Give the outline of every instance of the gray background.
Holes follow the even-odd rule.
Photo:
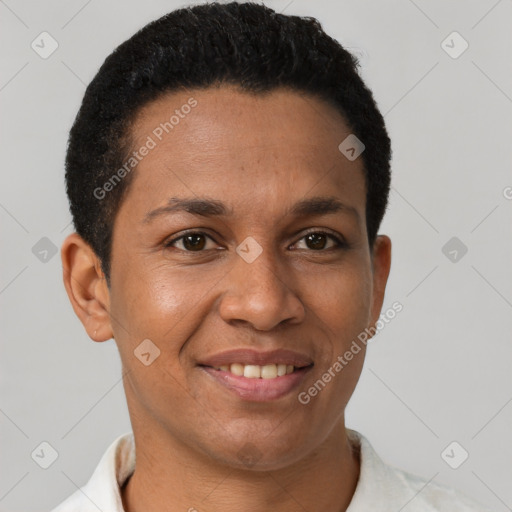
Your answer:
[[[452,1],[439,0],[339,1],[278,0],[265,2],[280,12],[317,16],[329,33],[361,57],[362,75],[373,90],[387,122],[394,146],[393,183],[389,211],[381,230],[394,240],[392,268],[384,310],[398,299],[405,309],[371,342],[365,369],[347,413],[348,425],[365,433],[384,460],[424,477],[456,487],[498,512],[512,509],[512,486],[511,277],[512,246],[510,232],[512,193],[510,122],[512,118],[510,0]],[[87,85],[108,53],[140,27],[183,3],[171,1],[26,1],[0,0],[2,73],[0,81],[2,185],[0,195],[0,214],[3,244],[0,280],[2,331],[0,432],[1,436],[0,511],[41,511],[50,509],[87,481],[108,445],[119,435],[131,430],[121,380],[119,357],[114,342],[92,343],[73,313],[62,284],[60,256],[52,252],[72,230],[63,181],[63,164],[67,135]],[[30,46],[43,30],[49,32],[60,46],[48,59],[42,59]],[[458,469],[450,468],[440,454],[454,440],[470,454]],[[58,459],[45,471],[30,456],[46,440],[58,453]],[[470,45],[457,59],[448,54],[441,43],[456,30]],[[453,53],[462,50],[462,40],[450,36],[444,46]],[[461,447],[450,452],[452,463],[461,457]],[[442,249],[452,237],[457,237],[456,246]],[[461,243],[469,250],[462,257]]]

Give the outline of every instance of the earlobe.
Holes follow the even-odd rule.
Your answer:
[[[110,307],[109,303],[110,299],[108,287],[102,270],[100,261],[90,246],[77,233],[73,233],[64,240],[61,249],[61,256],[63,271],[63,279],[66,290],[73,309],[91,338],[95,341],[105,341],[113,337],[109,311]]]

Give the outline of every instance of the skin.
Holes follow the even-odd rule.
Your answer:
[[[219,88],[168,94],[144,107],[133,126],[134,148],[140,147],[155,128],[193,95],[199,104],[140,162],[114,223],[110,289],[106,283],[96,254],[76,233],[69,235],[61,248],[64,282],[73,307],[92,340],[100,342],[114,337],[123,363],[125,392],[136,443],[137,469],[121,492],[126,512],[199,510],[213,512],[231,510],[262,511],[322,510],[336,512],[346,509],[356,488],[360,461],[346,437],[344,411],[361,373],[365,347],[305,406],[296,399],[326,372],[359,334],[379,319],[390,266],[392,245],[388,236],[378,236],[372,249],[368,245],[365,217],[366,197],[362,158],[350,162],[337,147],[351,133],[340,114],[322,100],[283,89],[255,97],[225,84]],[[223,387],[196,365],[201,359],[229,349],[249,347],[264,351],[279,348],[293,349],[311,357],[315,364],[298,389],[276,400],[260,402],[245,401]],[[184,212],[167,213],[144,223],[145,214],[166,204],[170,197],[215,199],[232,208],[232,215],[207,217]],[[347,206],[342,212],[298,217],[286,213],[298,200],[313,197],[334,197]],[[133,353],[143,339],[149,339],[160,349],[160,356],[146,367]],[[255,238],[263,252],[249,264],[234,249],[248,236]],[[164,243],[189,229],[204,233],[199,251],[182,239],[167,248]],[[306,231],[328,232],[347,241],[341,249],[328,235],[309,242]],[[250,465],[239,453],[254,454]]]

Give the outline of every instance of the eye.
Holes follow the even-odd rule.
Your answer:
[[[323,251],[321,250],[340,248],[346,247],[346,243],[342,239],[335,235],[324,231],[311,231],[301,238],[298,243],[304,240],[306,245],[306,249],[311,249],[314,251]],[[334,245],[328,246],[329,241]]]
[[[189,232],[180,236],[167,241],[164,245],[166,248],[173,247],[186,252],[202,252],[206,250],[215,248],[216,243],[210,236],[202,232]],[[323,231],[310,231],[295,244],[296,245],[304,240],[307,249],[315,251],[322,251],[330,249],[344,248],[348,245],[339,237],[331,233]],[[213,242],[214,247],[208,247],[208,241]],[[302,249],[305,247],[298,247],[297,248]]]
[[[206,249],[211,249],[214,247],[206,247],[208,240],[214,242],[211,237],[202,232],[188,232],[188,233],[172,239],[168,241],[164,244],[166,248],[171,247],[175,247],[181,250],[189,252],[200,252]]]

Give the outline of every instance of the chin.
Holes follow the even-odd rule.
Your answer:
[[[205,447],[210,456],[221,464],[240,470],[262,471],[277,470],[289,466],[307,455],[307,438],[298,439],[289,432],[283,432],[279,435],[267,435],[263,429],[258,434],[252,428],[250,432],[239,431],[236,436],[216,436],[220,442],[214,446]]]

